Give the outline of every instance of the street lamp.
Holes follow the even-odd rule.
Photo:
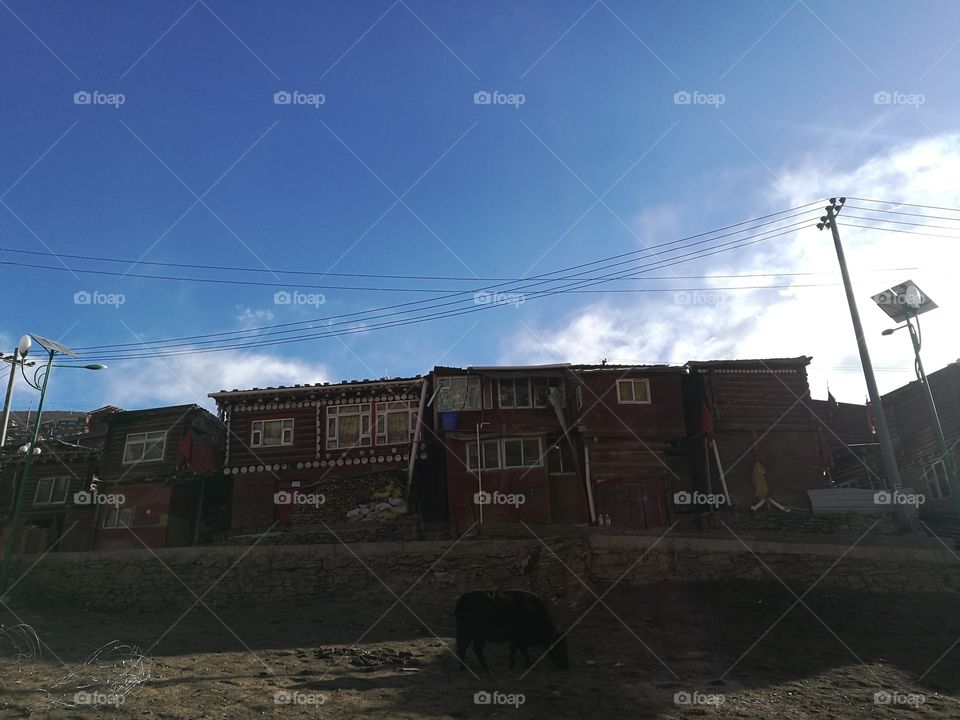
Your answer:
[[[73,358],[77,358],[76,354],[68,348],[56,342],[35,334],[30,336],[48,353],[47,363],[36,368],[32,381],[27,376],[21,362],[21,372],[26,382],[32,387],[40,391],[40,396],[31,440],[28,447],[21,479],[17,488],[15,502],[5,546],[2,568],[0,568],[0,598],[7,589],[12,557],[16,542],[17,528],[24,501],[25,492],[34,456],[37,454],[37,442],[39,436],[44,400],[52,367],[73,368],[95,370],[105,369],[106,365],[90,364],[85,366],[56,364],[52,361],[58,353]],[[29,349],[29,341],[25,346]]]
[[[875,295],[873,299],[886,314],[901,325],[883,330],[881,335],[888,336],[901,329],[908,328],[915,355],[915,370],[917,378],[924,389],[933,428],[956,512],[960,518],[960,489],[952,454],[948,449],[933,395],[924,370],[920,354],[921,340],[918,315],[937,308],[936,304],[918,288],[916,284],[909,280]]]
[[[6,392],[3,412],[2,427],[0,430],[0,451],[5,446],[10,415],[12,393],[16,370],[18,363],[22,365],[28,353],[32,343],[31,339],[29,335],[23,335],[14,351],[11,360],[11,367]]]

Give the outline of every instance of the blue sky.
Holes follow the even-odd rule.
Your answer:
[[[939,181],[960,169],[957,133],[960,5],[858,2],[672,3],[582,2],[263,2],[77,3],[5,0],[0,5],[0,143],[0,260],[146,274],[165,272],[159,268],[10,253],[8,249],[273,270],[521,278],[625,252],[838,194],[960,208],[960,193]],[[861,401],[865,391],[836,275],[821,275],[822,288],[716,292],[707,305],[685,304],[669,293],[561,295],[422,324],[273,347],[269,344],[238,352],[112,362],[104,373],[60,373],[51,392],[50,407],[85,408],[111,403],[129,407],[204,400],[207,392],[234,387],[420,373],[442,364],[613,360],[636,363],[744,356],[814,355],[814,396],[824,396],[827,381],[846,400]],[[309,288],[311,283],[469,289],[483,282],[361,280],[167,269],[168,274],[257,280],[259,288],[115,277],[1,265],[9,302],[0,337],[7,349],[26,331],[81,347],[223,332],[352,312],[431,295]],[[911,379],[906,338],[878,338],[883,321],[869,295],[911,275],[942,307],[929,317],[928,370],[956,359],[956,306],[944,268],[945,240],[851,230],[849,255],[884,390]],[[669,279],[668,275],[836,271],[827,234],[806,230],[793,236],[671,268],[648,288],[717,287],[737,280]],[[323,305],[277,305],[275,292],[323,293]],[[123,104],[74,104],[76,92],[122,94]],[[323,95],[323,104],[274,104],[275,92]],[[522,104],[475,104],[475,92],[522,95]],[[123,296],[122,305],[76,304],[77,293]],[[678,105],[674,95],[686,92],[703,101]],[[36,400],[21,384],[16,406]]]

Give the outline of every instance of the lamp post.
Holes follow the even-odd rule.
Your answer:
[[[27,378],[21,364],[21,371],[24,378],[31,387],[40,391],[40,396],[31,440],[28,447],[21,479],[17,486],[15,502],[5,546],[2,568],[0,566],[0,597],[7,591],[12,558],[17,537],[17,529],[24,501],[25,492],[39,436],[44,400],[52,367],[75,368],[93,370],[105,369],[106,365],[92,364],[82,366],[74,365],[54,365],[53,360],[58,353],[76,359],[76,354],[68,348],[56,342],[33,334],[31,338],[47,351],[47,362],[37,368],[32,381]]]
[[[23,335],[20,340],[17,347],[14,351],[11,361],[11,367],[9,375],[4,404],[2,423],[2,429],[0,429],[0,450],[5,446],[8,428],[11,409],[11,403],[12,393],[16,370],[18,363],[22,364],[29,351],[32,343],[29,335]]]
[[[941,460],[943,464],[955,510],[960,518],[960,488],[952,453],[948,449],[932,391],[926,376],[921,359],[921,340],[918,315],[936,308],[936,304],[909,280],[879,294],[872,299],[893,319],[904,324],[883,330],[882,335],[888,336],[903,328],[908,329],[915,355],[915,370],[917,378],[923,388]]]

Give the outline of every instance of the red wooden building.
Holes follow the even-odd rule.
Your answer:
[[[182,405],[148,409],[107,413],[101,418],[108,428],[100,453],[99,470],[95,483],[96,497],[123,497],[120,503],[93,503],[97,531],[94,546],[97,550],[191,545],[198,541],[205,519],[226,497],[222,474],[223,427],[216,417],[198,405]]]
[[[411,501],[416,512],[423,486],[414,484],[414,474],[429,483],[429,444],[423,441],[429,432],[422,420],[428,389],[425,378],[414,377],[212,392],[228,432],[223,474],[232,481],[231,526],[235,532],[261,530],[276,524],[283,526],[344,522],[395,521],[407,514]]]
[[[689,372],[684,384],[684,403],[689,431],[690,475],[693,488],[705,493],[721,493],[719,472],[704,433],[704,405],[712,418],[716,441],[733,505],[744,508],[756,502],[754,467],[757,460],[762,462],[770,498],[787,507],[810,508],[806,490],[830,486],[820,467],[818,424],[808,408],[810,402],[806,368],[812,358],[803,356],[795,358],[710,361],[692,361],[687,364]]]
[[[921,510],[921,518],[931,522],[947,521],[955,527],[960,527],[952,501],[945,468],[938,447],[925,389],[917,380],[884,395],[882,400],[887,417],[903,485],[914,489],[926,497]],[[947,446],[953,453],[954,466],[960,472],[960,360],[929,374],[928,378]]]
[[[571,524],[604,522],[643,529],[669,524],[672,482],[685,473],[685,455],[678,448],[685,433],[681,399],[682,368],[666,366],[561,365],[435,368],[433,374],[435,427],[444,448],[446,482],[451,534],[463,534],[480,521],[481,511],[484,523],[513,522]]]

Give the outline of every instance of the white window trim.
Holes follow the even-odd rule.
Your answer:
[[[538,436],[533,437],[527,436],[525,437],[511,437],[492,440],[481,440],[481,445],[495,443],[497,447],[497,466],[482,467],[483,472],[540,467],[544,467],[544,459],[542,438]],[[521,442],[521,456],[523,452],[522,443],[531,440],[537,440],[536,463],[532,465],[506,465],[505,442]],[[478,469],[470,466],[470,449],[477,446],[476,441],[466,443],[466,465],[469,473],[476,474]],[[482,461],[482,457],[478,456],[478,461]]]
[[[327,406],[326,415],[326,433],[325,444],[327,450],[347,450],[355,448],[368,447],[372,446],[371,423],[371,412],[374,406],[369,402],[363,403],[352,403],[344,405],[333,405]],[[357,442],[342,446],[339,443],[339,425],[340,409],[357,408],[356,412],[344,412],[343,416],[358,416],[360,423],[359,433]],[[368,410],[363,410],[364,405]]]
[[[275,418],[264,420],[256,420],[251,423],[251,447],[277,447],[292,446],[294,443],[294,433],[295,423],[294,418]],[[281,442],[277,444],[263,444],[264,435],[263,428],[265,423],[274,423],[276,422],[281,423]],[[257,442],[253,439],[259,431],[261,441]],[[288,431],[289,433],[289,441],[283,441]],[[290,422],[289,429],[282,424]]]
[[[377,403],[376,410],[375,445],[382,446],[411,443],[415,436],[419,406],[419,401],[409,400],[411,401],[385,401]],[[388,434],[389,423],[388,416],[394,414],[402,414],[407,413],[407,437],[402,440],[389,441]],[[406,408],[390,408],[389,405],[399,403],[404,403]]]
[[[107,506],[102,526],[103,529],[124,529],[133,527],[132,521],[134,517],[134,507],[121,507]],[[123,513],[128,513],[128,521],[125,525],[120,523],[120,518]],[[117,512],[114,524],[108,524],[110,520],[113,511]]]
[[[160,462],[164,461],[167,436],[167,431],[149,431],[137,433],[129,433],[126,435],[123,453],[123,459],[122,464],[129,465],[141,463]],[[160,445],[160,458],[144,459],[142,456],[148,445],[148,441],[147,436],[159,434],[163,433],[163,441]],[[131,438],[137,437],[142,437],[142,450],[140,459],[131,460],[127,460],[127,449],[131,442]]]
[[[500,470],[502,465],[502,449],[499,440],[493,439],[481,440],[481,445],[494,444],[497,448],[497,461],[496,466],[485,466],[481,469],[487,472]],[[468,442],[466,445],[466,464],[468,472],[476,475],[478,468],[470,467],[470,451],[471,447],[477,447],[477,442]],[[483,455],[478,453],[478,463],[482,465],[483,459]]]
[[[652,404],[650,389],[650,380],[645,378],[641,379],[624,378],[617,381],[617,400],[618,404]],[[621,396],[621,383],[643,383],[646,387],[646,400],[624,400]]]
[[[69,495],[70,484],[70,478],[61,476],[59,477],[42,478],[37,481],[33,505],[64,505]],[[63,499],[54,499],[53,493],[56,487],[56,482],[62,480],[66,480],[65,490],[63,495]],[[50,489],[46,500],[39,501],[39,492],[42,482],[51,481]]]
[[[515,377],[513,378],[499,378],[497,382],[497,393],[498,407],[502,409],[533,409],[533,391],[531,377]],[[514,395],[516,400],[516,383],[521,380],[527,384],[527,396],[530,404],[522,405],[504,405],[503,401],[502,386],[504,382],[509,382],[514,384]]]
[[[438,389],[437,408],[439,412],[456,411],[473,411],[481,409],[482,386],[480,376],[464,375],[456,375],[452,376],[437,377]],[[445,403],[445,398],[451,386],[463,380],[464,404],[460,407]],[[475,387],[477,401],[476,405],[468,405],[467,400],[470,393],[471,387]]]
[[[514,469],[536,467],[543,467],[543,455],[541,437],[523,437],[503,438],[501,441],[502,446],[501,450],[502,456],[502,460],[501,464],[503,469]],[[506,442],[519,442],[521,445],[521,465],[506,465]],[[529,465],[524,463],[525,458],[523,448],[524,443],[530,440],[536,440],[537,444],[536,457],[536,462]]]
[[[583,405],[583,384],[578,384],[575,391],[577,410],[582,409]]]

